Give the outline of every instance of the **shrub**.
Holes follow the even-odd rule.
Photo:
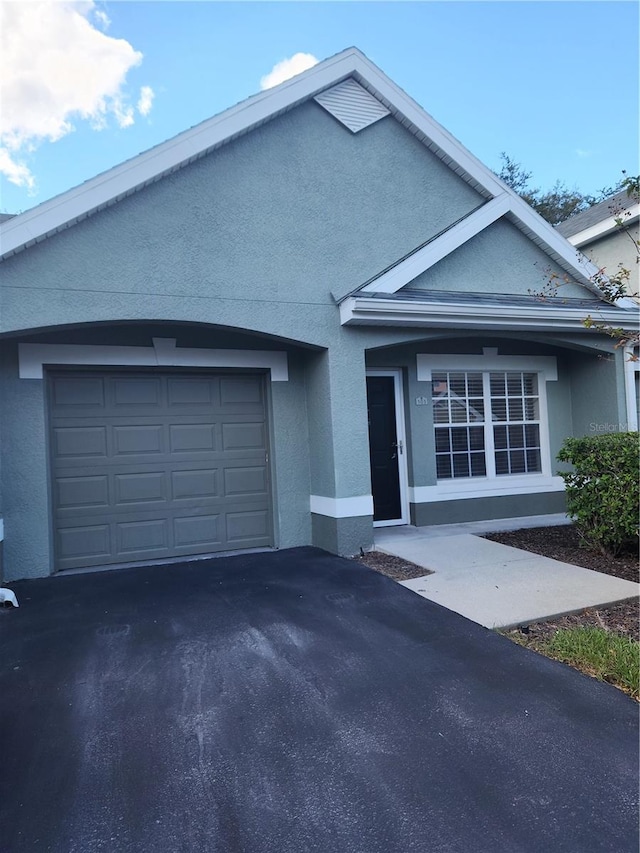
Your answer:
[[[638,536],[638,518],[640,497],[639,478],[640,453],[637,433],[626,432],[566,439],[558,456],[558,461],[571,463],[574,467],[573,472],[559,472],[565,482],[568,512],[573,519],[580,533],[588,543],[605,552],[618,553],[624,545]]]

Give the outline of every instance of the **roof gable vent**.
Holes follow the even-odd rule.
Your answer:
[[[353,79],[350,78],[318,95],[313,99],[351,131],[356,133],[390,114],[389,110],[385,107],[371,94]]]

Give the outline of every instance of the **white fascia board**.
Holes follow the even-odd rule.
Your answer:
[[[607,235],[621,229],[616,220],[622,219],[625,227],[635,224],[640,216],[640,202],[621,212],[620,216],[610,216],[591,226],[566,238],[572,245],[579,248]]]
[[[344,498],[333,498],[315,495],[310,495],[310,509],[311,513],[322,515],[334,518],[342,518],[368,516],[373,515],[373,499],[372,495],[366,495]]]
[[[437,238],[364,287],[359,292],[395,293],[446,256],[451,253],[505,214],[510,208],[510,198],[503,192],[501,195],[484,204]]]
[[[502,306],[467,303],[420,303],[413,300],[388,300],[351,296],[340,305],[341,325],[380,325],[433,328],[455,328],[521,330],[586,330],[583,322],[588,312],[583,308],[555,308],[548,302],[543,306]],[[619,310],[603,308],[593,312],[593,320],[627,330],[635,330],[638,325],[638,312],[628,312],[627,317],[621,317]]]
[[[288,365],[286,352],[250,350],[220,350],[193,348],[177,348],[175,339],[153,338],[153,347],[46,344],[19,344],[19,378],[24,379],[43,379],[43,365],[84,365],[105,366],[170,367],[242,368],[249,369],[270,369],[271,381],[288,381]]]

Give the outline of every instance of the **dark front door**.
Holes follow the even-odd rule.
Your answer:
[[[374,521],[398,520],[402,517],[400,494],[398,457],[398,440],[396,426],[395,387],[393,376],[367,376],[367,389],[370,457],[372,488],[374,508]]]

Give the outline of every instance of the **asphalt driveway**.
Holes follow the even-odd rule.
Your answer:
[[[358,564],[309,548],[160,567],[86,574],[13,584],[21,609],[0,613],[0,846],[9,853],[40,850],[55,853],[361,853],[479,853],[637,851],[638,706],[624,694],[523,649]]]

